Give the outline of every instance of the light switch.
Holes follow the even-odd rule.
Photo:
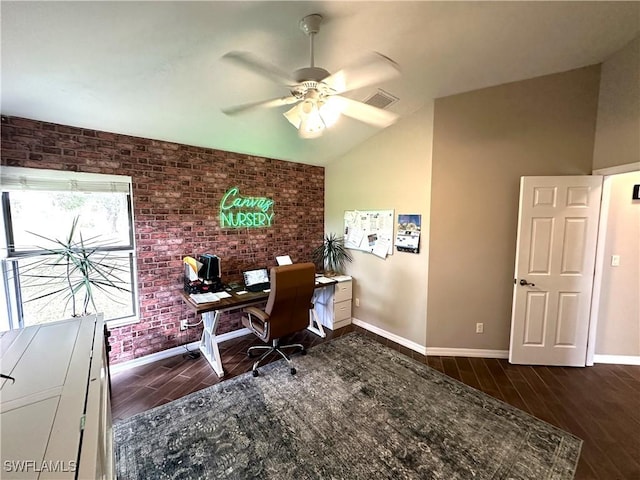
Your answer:
[[[612,255],[611,258],[611,266],[619,266],[620,264],[620,255]]]

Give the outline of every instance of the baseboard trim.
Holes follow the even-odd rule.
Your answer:
[[[465,348],[455,348],[433,347],[427,347],[427,356],[443,356],[466,357],[486,358],[503,359],[508,359],[509,355],[508,350],[473,349]]]
[[[429,356],[449,356],[506,359],[508,358],[508,350],[498,350],[438,347],[426,347],[353,317],[351,322],[356,325],[421,354]],[[110,365],[110,372],[114,374],[180,354],[185,353],[185,347],[191,350],[198,350],[200,341],[196,341],[188,344],[171,348],[121,363]],[[631,365],[640,366],[640,356],[616,355],[608,355],[594,354],[594,363]],[[252,333],[248,328],[242,328],[218,336],[219,343]]]
[[[508,350],[497,350],[479,349],[457,348],[429,347],[423,346],[358,319],[352,318],[352,323],[365,329],[419,353],[423,355],[432,356],[447,356],[468,357],[508,359]]]
[[[197,341],[153,353],[148,355],[124,362],[111,365],[109,369],[111,374],[118,373],[136,367],[144,365],[180,354],[185,353],[186,351],[185,347],[190,350],[194,350],[199,352],[200,341]],[[240,329],[225,333],[217,336],[219,343],[246,335],[252,332],[247,328],[242,328]]]
[[[426,347],[392,333],[363,321],[352,317],[352,323],[356,325],[383,337],[396,343],[406,347],[423,355],[426,355]]]
[[[593,359],[594,363],[613,364],[631,365],[636,366],[640,366],[640,356],[616,355],[607,355],[595,354]]]

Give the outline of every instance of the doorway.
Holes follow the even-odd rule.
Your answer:
[[[640,242],[640,200],[632,200],[633,186],[640,183],[640,162],[622,166],[594,171],[594,174],[604,175],[602,205],[597,250],[586,365],[590,366],[596,363],[620,363],[630,365],[640,365]]]

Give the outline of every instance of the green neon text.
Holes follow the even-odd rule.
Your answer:
[[[240,193],[238,187],[231,187],[224,195],[220,203],[220,221],[221,227],[239,228],[246,227],[266,227],[271,226],[274,215],[273,211],[269,212],[274,203],[273,200],[263,197],[243,197]]]

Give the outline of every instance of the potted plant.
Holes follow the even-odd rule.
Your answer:
[[[76,317],[88,315],[90,306],[97,311],[94,295],[98,290],[104,293],[110,301],[118,302],[111,294],[116,291],[130,292],[128,282],[120,278],[120,273],[127,271],[120,266],[120,260],[102,249],[106,245],[94,237],[85,240],[77,227],[79,218],[75,217],[69,232],[65,239],[50,238],[34,232],[29,233],[55,245],[51,247],[38,247],[38,252],[33,255],[33,260],[20,272],[21,278],[27,278],[41,286],[43,292],[24,301],[31,302],[47,298],[51,301],[53,297],[62,296],[65,312],[71,303],[71,316]]]
[[[334,233],[324,234],[323,244],[312,251],[313,260],[316,265],[323,269],[326,275],[334,275],[344,273],[345,264],[352,261],[352,257],[344,245],[344,237],[334,235]]]

